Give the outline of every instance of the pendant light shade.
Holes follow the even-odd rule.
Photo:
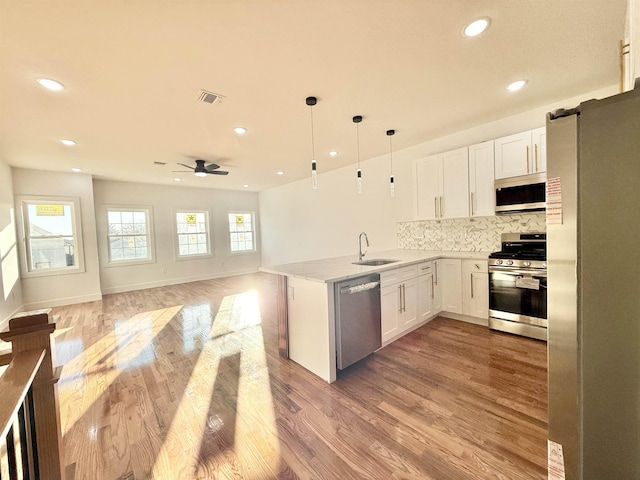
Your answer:
[[[313,112],[313,107],[317,102],[317,97],[306,97],[306,103],[310,108],[311,130],[311,143],[312,151],[311,168],[311,172],[312,188],[317,190],[317,172],[315,156],[314,135]]]
[[[357,149],[357,193],[362,193],[362,172],[360,166],[360,161],[359,138],[359,124],[362,120],[362,116],[353,116],[353,121],[356,125]]]
[[[386,134],[389,138],[390,162],[390,175],[389,180],[390,194],[391,198],[395,196],[395,188],[393,170],[393,156],[392,141],[392,137],[395,133],[395,130],[391,129],[386,131]]]

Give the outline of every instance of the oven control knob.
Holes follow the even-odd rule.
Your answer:
[[[524,261],[523,264],[523,266],[528,267],[532,266],[531,265],[531,262],[529,261]]]
[[[507,260],[506,264],[510,266],[513,265],[513,261],[511,260]]]
[[[503,260],[501,259],[499,259],[495,262],[499,265],[502,265],[503,264]]]
[[[546,262],[542,264],[542,268],[547,268],[547,266]]]

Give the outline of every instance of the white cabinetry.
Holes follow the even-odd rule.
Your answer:
[[[440,273],[442,260],[439,259],[432,262],[432,277],[433,299],[433,304],[432,308],[434,313],[439,313],[442,309],[442,283]]]
[[[434,293],[433,276],[433,271],[432,262],[428,261],[418,265],[418,276],[417,280],[418,284],[418,322],[421,323],[430,319],[434,315],[433,304]]]
[[[439,262],[439,279],[442,283],[442,310],[453,313],[462,313],[462,282],[461,259],[441,259]]]
[[[491,216],[495,214],[494,162],[494,141],[488,141],[468,147],[469,180],[470,217]]]
[[[546,170],[546,135],[545,127],[536,129],[503,137],[495,140],[495,179],[508,178],[516,176],[545,172]]]
[[[382,342],[384,343],[400,336],[418,322],[417,312],[418,308],[418,282],[417,278],[418,270],[416,264],[406,267],[380,273],[381,289],[381,312]]]
[[[488,301],[489,297],[488,286],[488,278],[487,261],[483,260],[462,260],[462,288],[463,314],[484,319],[488,319]]]
[[[457,218],[469,216],[468,169],[468,148],[459,149],[431,156],[417,161],[415,165],[416,183],[416,207],[415,215],[417,219],[429,220],[439,218]]]
[[[531,131],[532,136],[533,154],[533,167],[534,173],[546,172],[547,168],[546,141],[546,127],[541,127]]]

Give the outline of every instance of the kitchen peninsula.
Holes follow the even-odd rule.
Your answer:
[[[382,322],[382,347],[426,323],[439,314],[452,318],[487,325],[488,300],[487,281],[487,252],[431,251],[399,249],[370,253],[366,259],[388,259],[394,261],[381,265],[356,265],[357,255],[330,258],[261,268],[262,271],[279,275],[279,323],[281,353],[328,382],[333,382],[337,379],[336,348],[336,308],[335,287],[336,283],[373,274],[380,274]]]

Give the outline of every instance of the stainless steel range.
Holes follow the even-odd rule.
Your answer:
[[[547,341],[547,290],[546,233],[506,233],[501,236],[502,250],[489,254],[489,328]]]

